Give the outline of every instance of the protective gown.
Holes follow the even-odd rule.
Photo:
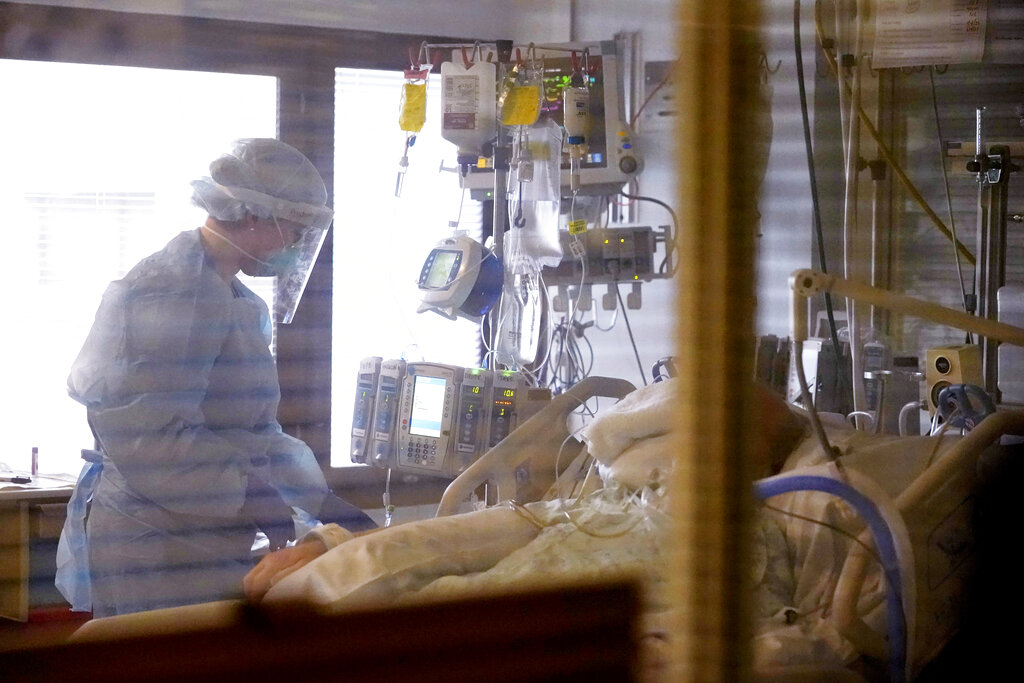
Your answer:
[[[71,512],[62,543],[64,556],[88,553],[88,570],[71,561],[58,574],[58,583],[73,584],[79,602],[90,597],[81,572],[88,571],[94,617],[241,596],[242,577],[252,566],[251,551],[257,527],[241,512],[250,475],[272,484],[287,504],[316,516],[330,491],[309,447],[283,432],[276,418],[280,392],[274,360],[269,350],[270,321],[265,303],[235,279],[229,285],[215,272],[196,231],[184,232],[106,289],[92,328],[69,376],[69,394],[88,408],[89,423],[102,447],[102,471],[96,479],[96,464],[87,464],[78,488],[89,478],[96,480],[86,529],[87,543],[75,531]],[[354,531],[374,524],[356,510]],[[90,491],[77,490],[81,509]]]

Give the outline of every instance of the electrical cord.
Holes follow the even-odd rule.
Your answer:
[[[616,281],[615,286],[616,293],[623,316],[626,325],[629,337],[635,356],[642,381],[644,386],[648,386],[644,370],[639,355],[633,334],[631,328],[625,304],[623,301],[617,282]]]
[[[802,42],[800,36],[800,0],[794,0],[794,30],[795,56],[800,104],[809,177],[814,225],[820,271],[828,273],[821,216],[819,194],[817,184],[810,126],[808,105],[802,55]],[[831,293],[825,292],[824,297],[830,336],[837,362],[842,358]],[[845,393],[847,386],[846,372],[839,372],[839,377],[843,384],[840,388],[840,393]],[[802,349],[794,349],[799,353]]]

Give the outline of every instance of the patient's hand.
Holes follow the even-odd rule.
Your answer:
[[[254,603],[259,602],[270,588],[279,581],[291,573],[307,564],[317,557],[325,553],[327,549],[323,542],[318,539],[312,539],[291,547],[282,548],[263,557],[260,561],[243,579],[243,587],[247,598]]]

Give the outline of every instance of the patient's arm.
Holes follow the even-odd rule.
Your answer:
[[[319,539],[312,539],[306,542],[272,552],[262,558],[259,563],[243,578],[243,586],[246,597],[253,602],[259,602],[274,583],[296,570],[304,566],[314,559],[327,551],[326,545]]]
[[[324,553],[357,535],[363,535],[379,529],[373,529],[355,534],[336,524],[327,524],[308,532],[297,545],[272,552],[265,556],[261,560],[243,579],[243,587],[247,598],[253,602],[259,602],[271,587],[286,576],[307,564]]]

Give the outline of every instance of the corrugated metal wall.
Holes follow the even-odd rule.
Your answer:
[[[979,188],[974,176],[966,172],[965,163],[970,157],[942,154],[952,143],[967,142],[973,147],[975,136],[976,107],[985,106],[983,129],[987,142],[1012,141],[1024,144],[1024,116],[1014,110],[1024,104],[1024,65],[977,64],[953,66],[931,77],[928,70],[900,70],[895,75],[898,121],[906,133],[905,167],[934,211],[949,223],[941,162],[945,160],[954,222],[959,240],[976,254]],[[897,224],[899,247],[895,252],[896,286],[910,294],[955,307],[961,306],[961,294],[951,242],[940,235],[917,205],[904,200],[901,219]],[[930,324],[906,320],[901,343],[908,349],[963,342],[963,333]],[[1024,283],[1024,229],[1020,223],[1009,222],[1007,240],[1007,283]],[[1009,213],[1024,211],[1024,172],[1011,173],[1008,187]],[[973,267],[961,262],[968,293],[972,291]],[[939,140],[932,102],[932,79],[942,135]]]
[[[944,152],[954,142],[974,142],[976,106],[986,106],[985,135],[990,142],[1014,141],[1024,145],[1021,107],[1024,103],[1024,64],[978,64],[865,71],[863,79],[864,108],[875,120],[911,180],[943,223],[950,225],[941,163],[945,162],[956,234],[973,255],[976,250],[979,192],[975,177],[965,172],[966,157],[950,157]],[[757,333],[788,335],[788,274],[797,267],[819,266],[812,231],[812,205],[799,102],[794,49],[793,3],[765,3],[765,66],[778,71],[764,74],[772,106],[772,140],[767,173],[760,190],[760,235],[758,239],[758,294]],[[884,180],[879,181],[877,283],[883,287],[953,307],[963,306],[952,246],[887,168]],[[805,74],[828,268],[831,273],[843,275],[842,219],[844,184],[838,83],[824,61],[816,39],[812,3],[804,1],[800,20]],[[891,318],[881,313],[876,326],[891,342],[893,354],[922,356],[927,348],[965,340],[962,332],[912,319]],[[1008,227],[1007,283],[1024,283],[1024,225],[1011,222]],[[872,207],[870,168],[862,169],[860,206],[862,230],[869,229]],[[1010,214],[1024,212],[1024,171],[1011,174],[1008,191]],[[881,156],[864,133],[863,162],[874,162]],[[962,260],[962,271],[970,293],[974,276],[972,264]],[[941,130],[939,137],[932,100],[932,79]],[[823,301],[812,301],[812,313],[823,310]],[[837,316],[845,315],[843,301],[836,301]],[[827,17],[826,34],[835,25]],[[822,3],[827,15],[832,3]]]

